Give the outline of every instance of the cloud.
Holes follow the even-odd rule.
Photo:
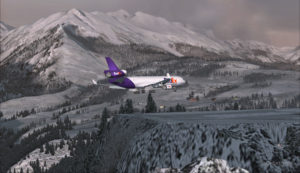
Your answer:
[[[20,1],[18,0],[2,0],[1,9],[1,20],[15,26],[31,23],[40,18],[45,17],[55,12],[67,10],[73,8],[78,8],[87,11],[101,11],[106,12],[124,9],[133,14],[137,11],[142,11],[156,16],[160,16],[172,21],[177,21],[186,24],[191,25],[198,30],[212,30],[217,37],[224,40],[237,38],[245,40],[256,40],[261,41],[279,46],[295,46],[299,45],[299,9],[300,7],[299,0],[208,0],[84,0],[53,0],[49,1],[33,0]]]

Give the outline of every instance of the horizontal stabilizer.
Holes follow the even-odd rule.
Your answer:
[[[97,85],[97,80],[96,82],[93,78],[92,83],[95,85]]]
[[[109,85],[109,88],[112,89],[119,89],[124,90],[128,88],[124,88],[119,86],[113,85]]]

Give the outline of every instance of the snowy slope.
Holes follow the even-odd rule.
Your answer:
[[[265,63],[284,62],[295,62],[298,66],[300,63],[300,50],[298,45],[298,48],[288,47],[283,47],[281,48],[266,44],[261,42],[255,41],[242,41],[238,39],[234,39],[236,40],[225,41],[229,47],[234,53],[234,54],[239,56],[242,57],[247,57],[250,59],[260,61]]]
[[[123,10],[108,13],[96,12],[85,12],[75,9],[69,11],[56,13],[46,18],[43,18],[30,25],[26,25],[15,29],[1,39],[1,46],[0,67],[5,67],[14,64],[23,68],[22,64],[25,64],[27,70],[37,75],[40,81],[48,82],[49,75],[54,73],[58,78],[67,80],[77,84],[86,85],[90,83],[91,79],[104,79],[103,72],[106,66],[103,56],[121,56],[125,59],[130,58],[134,60],[142,55],[137,55],[131,52],[138,52],[129,45],[136,44],[134,45],[144,46],[142,54],[148,54],[149,50],[162,53],[170,53],[177,56],[190,55],[201,56],[198,52],[204,49],[217,55],[226,57],[230,56],[242,59],[252,59],[263,63],[284,62],[294,62],[299,63],[299,49],[283,49],[252,41],[246,42],[236,40],[227,42],[219,41],[205,34],[197,33],[181,24],[176,22],[170,22],[163,18],[154,16],[141,12],[137,12],[132,15]],[[193,52],[192,49],[198,50]],[[181,48],[177,47],[181,44]]]
[[[89,13],[74,9],[67,12],[63,12],[54,14],[45,19],[41,19],[31,25],[18,28],[15,32],[10,34],[10,38],[4,39],[4,49],[6,50],[10,47],[19,45],[23,43],[32,41],[41,36],[37,33],[42,33],[58,25],[74,25],[79,27],[78,32],[84,36],[97,37],[101,36],[104,40],[113,44],[123,44],[131,42],[138,44],[143,44],[161,47],[177,55],[182,55],[173,48],[169,46],[174,43],[184,43],[196,46],[203,46],[217,50],[223,50],[224,48],[204,35],[201,35],[190,30],[178,23],[173,23],[169,22],[165,19],[159,17],[155,17],[138,11],[132,18],[123,17],[129,15],[129,14],[123,10],[112,13],[107,13],[95,12]],[[6,51],[6,54],[9,54],[13,49]],[[15,42],[18,40],[17,45]]]
[[[170,173],[168,172],[177,173],[222,173],[250,173],[246,170],[241,168],[230,167],[227,163],[226,160],[218,159],[204,157],[202,158],[201,158],[197,161],[191,163],[187,165],[182,169],[181,170],[172,168],[163,168],[161,169],[159,168],[154,171],[154,173]]]
[[[103,58],[101,61],[101,56],[93,54],[93,53],[86,50],[75,41],[66,36],[63,27],[64,22],[71,21],[71,23],[77,26],[85,26],[85,22],[76,16],[79,15],[79,11],[70,11],[66,13],[59,13],[52,15],[45,19],[41,19],[33,24],[32,25],[24,26],[18,28],[12,32],[6,37],[1,40],[2,44],[2,50],[5,50],[1,53],[0,66],[7,62],[24,63],[31,67],[33,72],[39,73],[42,79],[46,79],[49,74],[54,71],[59,77],[64,78],[75,83],[80,83],[87,84],[92,78],[97,79],[101,78],[103,71],[105,67]],[[20,52],[28,50],[28,53]]]
[[[281,48],[279,52],[277,53],[279,54],[287,60],[293,62],[294,62],[298,65],[300,65],[300,46],[299,46],[295,48],[287,47]]]
[[[119,163],[118,172],[136,172],[140,171],[145,172],[159,168],[175,168],[180,169],[204,157],[226,160],[230,167],[236,167],[245,169],[251,172],[293,172],[300,164],[298,157],[299,147],[297,146],[299,134],[299,124],[293,123],[300,119],[295,112],[292,116],[288,113],[283,115],[276,111],[271,112],[263,111],[255,113],[255,111],[233,111],[228,113],[216,112],[198,113],[179,113],[151,114],[127,116],[123,115],[119,116],[111,128],[119,128],[118,137],[122,137],[122,133],[126,134],[130,134],[129,129],[138,129],[139,133],[133,130],[133,134],[137,134],[136,138],[132,139],[128,146],[125,146],[125,150]]]
[[[39,96],[35,96],[25,97],[14,99],[1,103],[0,104],[0,109],[3,113],[5,118],[11,118],[16,112],[20,112],[26,110],[30,110],[34,109],[36,110],[43,111],[47,109],[48,108],[54,107],[58,105],[60,105],[67,101],[68,96],[70,96],[78,94],[78,88],[74,86],[64,91],[53,94],[47,94]]]
[[[62,149],[58,147],[55,151],[55,154],[53,155],[49,154],[51,153],[46,154],[45,152],[40,152],[40,148],[36,149],[30,153],[26,157],[22,159],[17,163],[10,168],[10,169],[13,173],[14,170],[19,173],[21,171],[21,167],[25,173],[27,170],[27,168],[29,172],[32,173],[33,171],[32,167],[30,166],[30,162],[35,162],[38,158],[41,167],[42,169],[46,169],[50,168],[53,164],[57,164],[59,161],[65,157],[69,157],[70,156],[70,152],[68,148],[68,145],[66,140],[64,140],[65,144]],[[59,140],[54,140],[49,142],[49,144],[53,145],[57,145],[59,146],[61,140],[57,139]],[[43,145],[44,149],[45,151],[45,145]],[[45,162],[46,164],[46,165],[44,164]]]

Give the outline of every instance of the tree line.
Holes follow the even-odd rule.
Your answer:
[[[12,165],[18,162],[20,158],[24,158],[27,154],[44,144],[55,139],[67,139],[69,138],[64,131],[72,129],[72,124],[69,118],[67,116],[63,121],[59,119],[54,125],[48,125],[40,129],[35,129],[25,137],[22,138],[20,137],[30,130],[29,126],[15,132],[11,129],[5,128],[0,128],[0,154],[1,152],[0,159],[0,172],[7,172]]]

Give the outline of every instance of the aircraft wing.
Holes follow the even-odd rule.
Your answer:
[[[168,78],[166,78],[157,82],[148,84],[142,87],[146,87],[151,86],[153,87],[166,84],[166,83],[170,82],[170,79]]]
[[[109,86],[111,85],[107,84],[100,83],[97,81],[93,79],[92,78],[91,84],[94,85],[108,86]]]

